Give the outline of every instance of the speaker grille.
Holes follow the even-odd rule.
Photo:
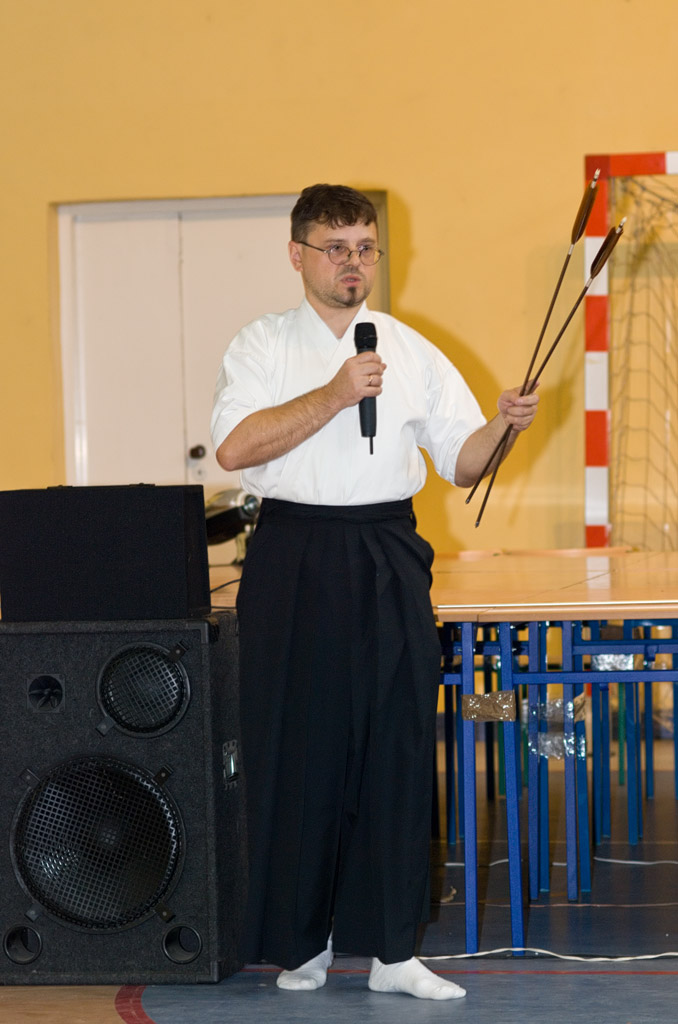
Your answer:
[[[99,697],[103,710],[123,731],[134,734],[145,734],[161,732],[175,725],[185,713],[190,694],[188,679],[183,667],[176,658],[184,653],[183,647],[172,653],[152,645],[140,645],[122,649],[108,662],[100,674]]]
[[[107,758],[87,758],[68,762],[53,769],[29,792],[18,809],[11,837],[12,857],[18,879],[38,905],[67,924],[94,930],[123,929],[146,918],[166,897],[178,879],[184,851],[183,831],[177,808],[153,777],[142,768]]]

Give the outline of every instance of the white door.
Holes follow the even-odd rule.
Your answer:
[[[301,280],[287,259],[287,244],[289,237],[289,212],[296,197],[289,197],[284,209],[261,207],[256,214],[226,215],[222,212],[207,214],[182,214],[180,222],[182,269],[181,291],[184,347],[184,408],[188,457],[186,482],[201,482],[209,489],[238,485],[238,474],[226,475],[216,462],[210,446],[209,425],[217,368],[227,344],[240,327],[267,311],[280,311],[298,305],[302,295]],[[207,455],[198,460],[189,457],[195,447],[207,450]]]
[[[67,480],[71,484],[202,483],[208,491],[237,485],[237,476],[230,478],[217,466],[209,442],[209,417],[219,360],[228,341],[243,323],[267,309],[282,309],[299,303],[301,283],[285,257],[293,195],[196,203],[87,204],[60,209],[62,344]],[[194,457],[202,447],[205,457]]]
[[[289,215],[297,196],[284,195],[200,200],[81,204],[59,208],[62,355],[67,479],[69,484],[201,483],[207,494],[238,486],[238,474],[227,474],[216,464],[208,435],[215,377],[225,346],[240,327],[264,312],[282,311],[298,304],[302,295],[301,280],[288,261]],[[388,309],[388,276],[385,259],[372,301],[373,308]],[[383,243],[386,239],[385,195],[377,192],[371,195],[381,215]]]

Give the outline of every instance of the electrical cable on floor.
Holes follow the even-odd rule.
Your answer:
[[[635,866],[670,865],[678,865],[678,860],[630,860],[606,858],[598,856],[594,856],[593,860],[603,863],[622,865]],[[492,867],[508,862],[508,858],[502,858],[490,862],[485,866]],[[444,867],[465,867],[464,862],[444,862]],[[552,861],[551,867],[567,867],[567,862]]]
[[[643,860],[625,860],[605,858],[598,856],[594,856],[594,860],[605,863],[625,865],[636,865],[640,866],[651,865],[662,865],[667,864],[674,865],[678,865],[678,861],[674,860],[657,860],[653,861]]]
[[[475,959],[507,953],[533,953],[561,960],[589,963],[622,963],[647,960],[654,960],[664,958],[678,958],[678,952],[667,952],[655,954],[648,954],[633,956],[609,957],[567,955],[531,947],[505,947],[492,950],[473,953],[453,954],[438,956],[419,956],[419,959],[430,961]]]

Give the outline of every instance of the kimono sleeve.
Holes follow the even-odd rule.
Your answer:
[[[454,484],[457,459],[462,446],[468,437],[487,422],[475,397],[460,373],[438,350],[428,368],[427,392],[428,414],[426,423],[418,433],[417,443],[429,453],[439,476]]]
[[[218,371],[210,429],[215,451],[236,426],[251,413],[275,404],[275,398],[273,381],[274,341],[264,322],[258,321],[242,329],[227,347]]]

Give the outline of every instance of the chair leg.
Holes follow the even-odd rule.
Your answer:
[[[619,763],[618,774],[618,782],[621,787],[626,783],[626,684],[620,683],[618,685],[618,759]]]
[[[594,682],[591,686],[592,753],[592,780],[593,808],[593,840],[595,845],[600,844],[602,836],[603,796],[602,770],[603,762],[602,721],[602,700],[601,687]]]
[[[591,862],[588,785],[586,739],[586,721],[575,722],[576,765],[577,783],[577,823],[579,854],[580,886],[581,892],[591,893]],[[583,691],[583,686],[577,686],[575,690]]]
[[[611,768],[610,764],[611,752],[610,719],[609,685],[605,684],[601,689],[601,757],[602,795],[601,806],[602,810],[601,823],[601,834],[603,838],[611,838]]]
[[[550,813],[549,784],[549,768],[548,757],[540,754],[539,759],[539,806],[540,810],[539,829],[539,887],[541,892],[550,892],[550,846],[549,835]],[[540,684],[540,709],[547,704],[547,684]],[[547,720],[540,720],[540,733],[547,731],[548,724]]]
[[[645,794],[647,799],[652,799],[654,795],[654,742],[653,719],[653,698],[652,681],[644,682],[644,723],[645,745]]]
[[[528,839],[529,899],[536,900],[539,896],[539,853],[540,819],[539,794],[539,686],[531,683],[528,688]]]
[[[455,687],[455,694],[456,712],[455,716],[456,728],[457,772],[458,779],[464,780],[465,755],[465,745],[464,741],[465,731],[461,711],[461,693],[459,687]],[[466,789],[464,785],[459,785],[457,794],[458,806],[457,822],[459,839],[465,839],[465,797]]]
[[[515,722],[504,722],[504,740],[506,803],[512,945],[515,951],[524,949],[525,941],[524,930],[520,828],[520,795],[521,791],[519,766],[520,746],[520,720],[517,715]],[[511,628],[509,623],[501,623],[500,628],[500,638],[502,669],[502,690],[514,690],[512,655]]]
[[[494,744],[495,729],[493,722],[487,722],[484,724],[485,736],[485,756],[486,778],[486,795],[488,802],[493,802],[495,798]],[[492,682],[493,670],[491,657],[486,657],[483,668],[484,682],[484,689],[485,693],[490,693],[493,689]]]
[[[628,818],[628,840],[630,845],[637,844],[642,834],[641,809],[639,799],[639,780],[637,750],[637,729],[638,725],[637,710],[637,687],[635,683],[624,683],[625,692],[625,723],[627,754],[627,796]]]
[[[465,893],[466,923],[466,953],[478,953],[478,894],[477,871],[477,826],[476,793],[475,736],[475,722],[463,720],[462,724],[464,769],[463,774],[464,807]],[[475,623],[461,623],[462,645],[462,693],[467,694],[474,693],[474,657]]]
[[[528,684],[528,722],[527,726],[528,740],[528,859],[529,899],[536,900],[539,896],[540,870],[540,838],[541,822],[540,818],[539,739],[539,684]],[[530,671],[540,671],[540,623],[530,623],[528,630],[528,652]]]
[[[583,717],[582,721],[574,721],[577,813],[577,829],[579,856],[579,878],[580,890],[587,893],[591,891],[591,866],[590,821],[586,735],[586,723]],[[583,658],[579,654],[574,660],[574,666],[577,671],[583,671]],[[583,694],[584,688],[582,684],[576,684],[574,691],[577,696]],[[575,632],[578,640],[581,640],[581,623],[576,623]]]
[[[592,718],[593,801],[594,813],[594,842],[597,846],[604,838],[609,838],[611,834],[611,781],[610,758],[611,754],[610,737],[609,688],[608,682],[600,683],[593,682],[591,698]]]
[[[572,622],[562,622],[562,633],[563,703],[565,766],[566,855],[567,875],[567,900],[576,901],[578,897],[577,834],[575,734],[574,729],[574,686],[572,682],[567,682],[567,673],[574,671],[573,652]]]
[[[447,845],[455,845],[457,840],[455,796],[456,786],[455,759],[455,744],[454,739],[455,735],[454,696],[454,685],[446,685],[444,689],[444,711],[446,798]]]

